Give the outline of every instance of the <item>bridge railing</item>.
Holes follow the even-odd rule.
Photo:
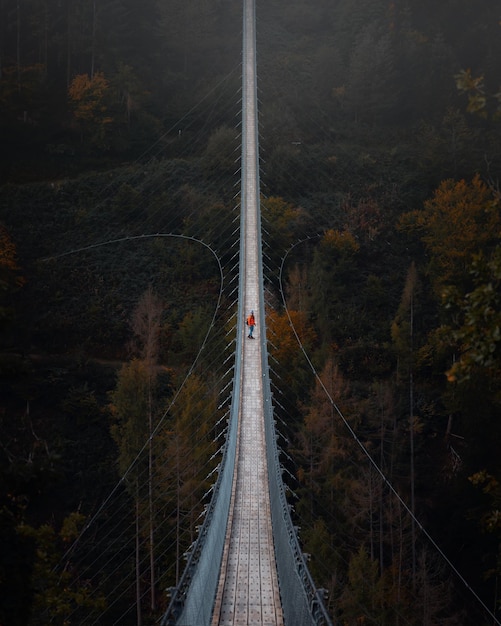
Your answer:
[[[169,606],[161,622],[161,626],[182,625],[190,626],[194,624],[208,626],[211,622],[226,534],[231,498],[236,455],[239,403],[241,382],[242,342],[238,339],[242,334],[243,323],[240,315],[237,324],[237,338],[235,350],[235,360],[231,407],[227,434],[217,480],[213,488],[213,494],[196,541],[188,557],[187,564],[177,587],[171,589],[171,598]],[[239,280],[239,291],[244,283],[240,275]]]
[[[301,548],[296,529],[293,523],[282,477],[282,467],[280,462],[275,424],[273,402],[270,380],[268,358],[265,333],[261,331],[262,345],[263,396],[268,475],[274,544],[283,614],[286,626],[332,626],[332,622],[325,607],[322,591],[316,588],[308,568],[306,560]],[[265,321],[265,310],[260,310],[260,318]],[[261,323],[262,331],[266,330]]]
[[[247,171],[247,159],[252,157],[256,180],[249,181],[257,192],[257,231],[259,292],[258,296],[263,385],[263,410],[265,425],[267,466],[274,543],[283,615],[286,626],[332,626],[321,596],[313,583],[292,522],[283,484],[276,438],[268,361],[265,316],[259,189],[256,58],[255,17],[255,0],[244,0],[243,49],[243,102],[251,100],[255,118],[247,120],[243,114],[242,135],[242,172]],[[228,434],[220,470],[209,509],[179,585],[174,590],[169,608],[162,621],[162,626],[170,624],[208,626],[211,622],[225,540],[235,466],[241,387],[241,374],[245,279],[242,260],[245,256],[246,235],[244,210],[247,204],[247,194],[244,182],[242,188],[241,235],[240,248],[239,291],[233,391]],[[246,152],[247,143],[256,149]],[[249,127],[255,129],[251,138]]]

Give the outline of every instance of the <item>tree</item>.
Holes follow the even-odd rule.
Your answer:
[[[130,130],[132,114],[136,110],[141,106],[141,100],[145,98],[145,94],[141,87],[140,82],[132,67],[123,63],[119,66],[117,74],[113,77],[113,86],[117,93],[119,102],[125,112],[126,128]]]
[[[97,72],[91,77],[87,74],[80,74],[74,77],[69,87],[68,94],[74,117],[81,134],[82,139],[87,134],[91,142],[101,148],[109,148],[111,126],[114,120],[110,112],[110,99],[111,95],[109,83],[102,72]]]
[[[4,322],[9,315],[9,309],[6,303],[8,296],[21,287],[24,283],[24,278],[20,276],[16,248],[6,228],[0,224],[0,322]]]
[[[388,119],[397,109],[395,99],[395,57],[391,37],[388,31],[384,31],[376,24],[372,23],[367,26],[357,38],[352,56],[350,60],[349,82],[347,86],[347,99],[357,120],[372,123],[377,120]]]
[[[425,202],[423,211],[416,211],[402,215],[400,227],[410,230],[414,229],[420,232],[422,240],[430,255],[429,270],[437,295],[440,296],[444,285],[451,284],[458,286],[463,283],[475,253],[491,248],[497,241],[501,227],[501,216],[499,211],[498,202],[490,188],[476,175],[470,183],[463,180],[457,182],[451,179],[443,181],[430,199]]]
[[[469,477],[469,480],[476,488],[481,489],[487,500],[486,512],[480,517],[480,526],[483,531],[494,535],[497,539],[497,557],[494,571],[490,570],[486,573],[486,577],[501,576],[501,484],[496,478],[485,470],[482,470]]]
[[[467,108],[467,112],[477,114],[482,117],[487,118],[489,114],[489,110],[491,110],[495,107],[493,114],[495,118],[501,119],[501,85],[496,93],[487,91],[485,84],[485,78],[483,74],[473,76],[471,69],[461,70],[461,71],[455,75],[456,85],[457,89],[462,93],[466,94],[468,99]]]
[[[286,388],[291,390],[301,398],[304,394],[304,390],[308,388],[311,374],[306,365],[294,333],[291,327],[291,323],[301,342],[307,350],[313,346],[316,340],[316,335],[315,331],[309,322],[305,313],[297,311],[289,311],[290,321],[286,313],[270,310],[267,315],[267,327],[268,337],[271,342],[270,353],[279,365],[280,375]]]
[[[418,422],[414,412],[414,389],[415,349],[414,322],[416,293],[418,288],[418,278],[415,263],[412,263],[408,272],[402,298],[397,315],[392,325],[392,337],[399,355],[399,362],[403,361],[404,366],[408,373],[409,397],[409,421],[410,475],[410,507],[412,515],[412,562],[413,580],[416,581],[416,554],[415,549],[416,541],[415,514],[416,510],[415,505],[415,434],[417,430]]]
[[[311,300],[311,308],[316,314],[316,323],[324,342],[334,341],[338,344],[356,332],[357,323],[351,314],[353,305],[353,283],[356,274],[357,256],[360,246],[352,233],[344,230],[328,229],[324,234],[319,244],[316,248],[310,270]]]
[[[147,410],[148,428],[148,496],[149,530],[150,576],[150,595],[152,612],[156,609],[155,585],[154,528],[153,493],[153,450],[154,416],[154,386],[156,379],[163,306],[160,300],[154,293],[151,284],[141,298],[133,314],[132,327],[139,344],[138,348],[146,370],[147,378],[147,400],[148,406]]]
[[[143,76],[139,76],[136,70],[131,65],[120,62],[117,69],[110,79],[110,114],[113,119],[113,125],[112,148],[116,151],[122,151],[134,146],[147,144],[158,136],[161,131],[161,122],[148,111],[151,98],[151,93],[146,89]]]
[[[473,167],[478,167],[477,139],[478,131],[468,123],[462,112],[455,108],[448,107],[439,124],[422,123],[418,140],[419,146],[421,167],[428,172],[431,181],[438,181],[452,177],[456,178],[469,173]]]
[[[238,139],[236,130],[227,126],[220,126],[213,131],[208,140],[203,159],[203,167],[208,176],[229,177],[234,173],[236,166],[235,162],[237,157]]]
[[[178,350],[181,354],[184,360],[188,362],[193,360],[196,356],[209,329],[208,322],[211,319],[209,311],[203,307],[199,307],[192,311],[188,311],[179,324],[178,333],[177,331]]]
[[[166,425],[159,434],[157,444],[159,449],[160,469],[165,492],[170,492],[174,501],[170,523],[175,527],[175,557],[170,560],[175,563],[175,584],[179,582],[183,549],[188,547],[195,540],[196,522],[202,508],[201,498],[208,488],[209,460],[214,450],[214,442],[210,435],[212,423],[216,416],[217,396],[217,382],[213,380],[204,380],[196,375],[191,375],[185,382],[177,397],[175,405],[171,409]]]
[[[121,473],[125,477],[129,492],[135,498],[136,536],[136,558],[137,620],[141,622],[141,594],[140,583],[142,574],[140,570],[139,539],[142,529],[140,522],[142,501],[147,500],[147,530],[149,550],[150,588],[150,602],[152,611],[156,610],[155,577],[155,535],[154,486],[153,480],[154,474],[153,436],[155,425],[155,386],[158,369],[157,365],[163,306],[150,285],[139,301],[133,313],[131,324],[136,344],[134,348],[139,357],[122,367],[116,388],[112,395],[112,407],[116,422],[112,426],[112,434],[119,448],[119,465]],[[140,477],[147,465],[147,494],[143,493],[144,488]]]
[[[46,97],[44,93],[44,66],[35,63],[31,65],[24,65],[20,67],[10,66],[3,69],[0,84],[0,103],[4,112],[2,123],[22,125],[30,127],[40,115],[39,110]]]
[[[261,199],[261,207],[262,215],[269,238],[268,243],[270,247],[271,254],[277,254],[282,255],[295,239],[302,235],[304,236],[305,227],[307,223],[307,214],[303,209],[292,204],[277,196],[273,196]]]
[[[343,592],[340,602],[343,618],[343,623],[355,626],[357,624],[380,624],[384,623],[382,592],[382,587],[379,575],[379,565],[377,561],[371,560],[365,548],[361,546],[356,554],[351,557],[348,569],[348,583]]]
[[[349,387],[333,360],[329,359],[322,372],[320,378],[330,396],[326,394],[323,386],[317,381],[310,405],[305,415],[303,429],[300,436],[302,454],[305,458],[304,468],[301,472],[301,483],[307,477],[309,485],[308,490],[312,496],[327,498],[332,505],[334,480],[333,481],[334,467],[344,462],[348,456],[346,448],[344,428],[338,425],[339,417],[332,403],[341,401],[346,404],[349,393]]]
[[[454,290],[446,291],[444,303],[447,308],[452,308],[457,312],[460,320],[459,327],[452,329],[453,337],[460,347],[460,356],[447,372],[448,380],[452,382],[464,382],[474,377],[476,372],[480,370],[494,381],[501,381],[501,248],[498,244],[489,260],[482,253],[474,258],[471,271],[473,279],[473,290],[463,295]]]
[[[30,542],[35,548],[35,556],[33,564],[32,581],[34,596],[31,619],[28,623],[32,626],[42,626],[49,623],[59,626],[65,626],[84,622],[88,612],[102,613],[106,608],[106,601],[102,594],[93,587],[89,580],[78,580],[78,570],[68,561],[62,573],[57,566],[64,552],[80,534],[85,518],[79,513],[71,513],[63,521],[61,528],[58,533],[52,525],[44,524],[37,528],[24,523],[17,527],[18,543],[22,548],[22,542]]]
[[[120,473],[124,478],[128,490],[134,500],[135,533],[136,593],[137,626],[142,624],[141,593],[140,545],[142,485],[141,477],[147,464],[145,457],[146,445],[148,438],[148,398],[149,378],[147,369],[144,363],[138,360],[134,360],[129,363],[123,365],[119,373],[117,385],[112,395],[112,403],[111,408],[114,421],[111,427],[111,433],[119,448],[119,457],[118,461]]]

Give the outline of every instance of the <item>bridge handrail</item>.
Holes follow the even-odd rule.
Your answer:
[[[322,594],[316,589],[310,574],[293,525],[282,480],[275,429],[267,349],[264,295],[259,185],[258,130],[257,119],[246,121],[243,114],[242,135],[242,172],[246,171],[247,157],[253,158],[256,180],[250,183],[256,185],[258,266],[258,305],[260,329],[263,407],[270,502],[275,553],[284,621],[287,626],[332,626],[323,602]],[[179,585],[174,591],[169,608],[162,621],[162,626],[173,624],[180,626],[189,624],[210,625],[225,540],[235,466],[241,387],[241,366],[243,350],[244,296],[245,277],[244,273],[245,243],[246,238],[245,213],[247,198],[246,186],[242,182],[240,228],[239,291],[233,393],[228,434],[220,470],[209,509]],[[247,97],[252,100],[257,118],[257,99],[255,17],[255,0],[244,0],[243,47],[243,103]],[[248,126],[254,128],[255,135],[250,140],[256,148],[254,153],[247,155]],[[245,68],[247,59],[252,60],[252,68],[248,76]]]
[[[269,372],[268,354],[266,345],[262,346],[262,360],[264,403],[264,412],[269,488],[274,542],[282,605],[286,626],[313,624],[317,626],[332,626],[332,622],[325,606],[323,592],[315,587],[292,520],[284,486],[277,442],[277,432],[275,426],[274,411]],[[260,317],[264,320],[264,311],[260,311]],[[263,344],[268,340],[263,335]]]
[[[212,615],[222,559],[229,513],[236,456],[238,424],[239,401],[232,400],[226,441],[224,445],[221,463],[211,499],[206,512],[205,518],[194,546],[188,556],[187,564],[177,587],[171,589],[171,599],[167,610],[161,622],[161,626],[169,626],[185,624],[210,624]],[[235,354],[235,362],[232,395],[233,399],[240,398],[243,324],[242,315],[238,315]],[[242,267],[239,269],[239,303],[242,299],[240,292],[243,288]],[[241,252],[246,244],[241,238]]]

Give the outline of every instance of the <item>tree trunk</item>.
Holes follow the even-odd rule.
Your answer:
[[[379,508],[379,550],[380,572],[382,575],[384,564],[384,543],[383,539],[384,527],[384,498],[385,486],[383,478],[381,476],[380,481]],[[385,428],[384,419],[385,415],[384,402],[384,398],[381,391],[381,417],[380,440],[380,459],[379,463],[381,470],[383,470],[384,464],[384,444]]]
[[[410,309],[410,354],[409,377],[409,396],[410,422],[409,426],[410,440],[410,479],[411,501],[411,510],[412,514],[411,519],[412,565],[412,572],[413,588],[415,592],[416,580],[416,550],[415,546],[416,538],[415,509],[415,469],[414,446],[414,425],[413,372],[413,323],[414,319],[413,296],[411,292]]]
[[[96,46],[96,24],[97,20],[96,5],[96,0],[93,0],[92,26],[91,55],[91,63],[90,74],[91,80],[94,76],[95,68],[95,58],[96,54],[95,50]]]
[[[152,407],[151,375],[149,378],[149,396],[148,400],[149,404],[149,431],[148,460],[149,464],[148,487],[149,522],[149,534],[150,570],[150,598],[152,611],[156,610],[155,585],[154,541],[154,526],[153,503],[153,462],[152,439],[153,430]]]
[[[156,598],[155,587],[156,583],[155,570],[155,529],[153,495],[153,438],[154,386],[156,375],[156,366],[159,347],[159,337],[161,318],[163,307],[160,301],[155,295],[150,285],[143,294],[134,311],[132,321],[132,328],[136,336],[140,341],[139,349],[147,372],[148,379],[147,383],[148,439],[148,504],[150,591],[150,600],[152,612],[156,609]],[[95,29],[96,13],[96,4],[94,0],[94,23],[93,30]]]
[[[71,81],[71,41],[72,37],[71,18],[71,0],[67,0],[67,40],[66,44],[67,48],[66,53],[66,79],[67,87],[68,89]]]
[[[49,66],[49,10],[48,3],[47,0],[44,4],[44,23],[43,58],[43,62],[45,69],[45,76],[48,76],[49,69],[48,64]]]
[[[177,488],[176,490],[177,494],[176,511],[176,585],[180,584],[179,583],[180,573],[180,498],[181,484],[180,473],[179,452],[177,452],[176,457]]]
[[[17,82],[17,86],[19,93],[21,90],[21,32],[21,17],[20,4],[19,0],[17,0],[16,5],[16,66]]]
[[[136,484],[136,498],[135,525],[136,525],[135,532],[135,555],[136,577],[136,616],[137,626],[142,626],[141,596],[141,588],[140,555],[140,535],[139,512],[139,486],[137,481]]]

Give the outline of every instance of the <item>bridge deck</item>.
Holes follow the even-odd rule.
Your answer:
[[[244,354],[243,394],[240,421],[238,454],[223,561],[212,626],[245,625],[281,626],[283,621],[278,585],[270,517],[270,508],[264,438],[259,340],[246,339]]]
[[[229,518],[220,576],[212,622],[213,626],[238,626],[242,625],[283,626],[283,621],[272,533],[264,424],[262,373],[260,320],[256,319],[255,340],[242,336],[243,343],[241,377],[242,390],[239,414],[238,442]],[[257,131],[257,103],[255,65],[254,0],[247,0],[244,4],[243,94],[242,209],[242,242],[240,263],[243,267],[243,308],[247,315],[252,309],[257,313],[260,309],[261,292],[259,193]],[[247,329],[245,325],[241,333],[247,335]]]
[[[243,342],[237,452],[226,538],[212,624],[214,626],[238,626],[242,625],[283,626],[283,620],[272,532],[264,423],[262,357],[260,322],[258,318],[254,339],[247,338],[247,328],[244,324],[241,338]],[[243,284],[243,309],[246,315],[252,310],[259,313],[262,298],[259,199],[258,149],[257,140],[257,98],[256,85],[254,0],[245,0],[244,5],[243,73],[242,209],[241,234],[242,240],[240,260]]]
[[[238,449],[229,520],[222,566],[213,619],[213,626],[246,625],[281,626],[283,621],[275,561],[275,556],[272,536],[263,415],[261,356],[261,346],[258,321],[254,339],[244,338],[242,377],[242,398],[240,410]],[[255,215],[250,209],[247,213],[245,266],[246,282],[245,299],[248,311],[254,308],[258,297],[257,244],[254,225]],[[252,204],[252,193],[248,204]]]

